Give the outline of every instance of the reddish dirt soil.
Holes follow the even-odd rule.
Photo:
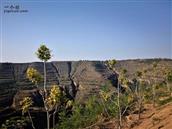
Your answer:
[[[134,114],[127,116],[125,121],[123,121],[123,128],[121,129],[172,129],[172,103],[171,103],[164,105],[160,107],[156,107],[154,108],[151,104],[147,105],[145,105],[145,110],[142,112],[141,117],[141,118],[138,122],[138,114]],[[97,125],[99,126],[95,126],[93,127],[88,129],[117,129],[117,122],[114,120],[109,120],[111,121],[104,122],[100,124]]]

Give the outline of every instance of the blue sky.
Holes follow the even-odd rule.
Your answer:
[[[172,58],[172,41],[171,37],[172,33],[172,9],[172,3],[168,0],[142,0],[138,1],[128,0],[106,0],[83,0],[85,1],[78,0],[72,1],[59,0],[55,1],[51,0],[50,2],[43,0],[40,2],[37,0],[2,0],[1,7],[1,62],[27,62],[38,61],[35,52],[41,43],[44,43],[52,50],[53,56],[52,60],[103,60],[115,58],[116,59],[154,58]],[[19,5],[21,9],[25,9],[29,11],[26,13],[3,13],[5,5]]]

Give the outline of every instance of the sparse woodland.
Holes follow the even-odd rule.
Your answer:
[[[43,110],[46,114],[46,127],[44,128],[51,129],[90,129],[101,129],[106,128],[102,123],[109,121],[113,121],[115,124],[115,128],[118,129],[129,128],[134,127],[133,123],[137,125],[141,122],[142,114],[145,109],[145,105],[152,104],[156,108],[166,104],[172,102],[172,68],[165,68],[161,66],[158,62],[154,62],[147,67],[143,67],[138,70],[133,70],[132,76],[130,70],[126,67],[121,65],[119,66],[118,61],[114,60],[109,60],[104,63],[109,69],[118,74],[118,83],[114,90],[109,89],[108,85],[112,84],[108,81],[106,85],[102,85],[98,95],[93,95],[89,97],[87,101],[82,104],[75,102],[75,100],[69,99],[64,91],[63,87],[59,87],[56,83],[48,87],[46,81],[46,63],[52,56],[51,52],[45,45],[41,45],[38,49],[36,53],[37,57],[43,62],[44,66],[44,74],[42,75],[35,69],[31,67],[27,69],[27,77],[35,86],[38,92],[42,96],[43,107],[42,105]],[[31,112],[33,103],[32,98],[26,97],[20,102],[21,106],[22,117],[16,121],[11,119],[6,121],[2,125],[1,129],[23,129],[29,125],[30,128],[37,129],[35,125],[36,121],[34,119]],[[132,114],[136,115],[137,119],[130,125],[127,124]],[[157,124],[158,118],[152,117],[153,124]],[[162,78],[158,76],[157,70],[161,71]],[[43,81],[43,85],[39,82]],[[14,124],[15,122],[19,125]]]

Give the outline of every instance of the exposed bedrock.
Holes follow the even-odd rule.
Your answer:
[[[52,84],[56,84],[64,88],[66,93],[69,98],[74,99],[77,101],[84,102],[90,95],[97,94],[99,91],[101,86],[106,84],[109,82],[113,83],[112,84],[111,88],[115,88],[112,86],[116,86],[117,80],[117,75],[111,71],[105,66],[104,62],[98,61],[62,61],[58,62],[50,62],[46,63],[47,77],[47,86],[51,86]],[[24,97],[28,96],[32,97],[34,103],[35,101],[34,106],[37,107],[41,106],[41,100],[42,102],[40,95],[33,84],[26,78],[26,72],[28,67],[32,67],[36,69],[43,75],[43,63],[39,62],[34,62],[32,63],[0,63],[0,112],[4,112],[8,107],[18,110],[20,109],[20,105],[19,103]],[[43,86],[43,82],[39,86],[39,87]]]

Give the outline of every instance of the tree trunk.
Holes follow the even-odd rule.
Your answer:
[[[53,115],[53,129],[55,128],[55,118],[56,112],[54,112]]]
[[[44,60],[44,92],[46,92],[46,62]]]
[[[50,129],[50,124],[49,113],[50,112],[46,111],[47,115],[47,129]]]
[[[138,98],[139,110],[138,115],[139,113],[138,120],[140,120],[141,114],[141,102],[142,104],[141,100],[142,102],[141,97],[141,84],[139,83],[140,81],[139,79],[138,86]]]
[[[35,129],[35,126],[34,126],[32,118],[30,114],[30,111],[28,110],[29,119],[30,119],[32,126],[33,129]]]
[[[57,110],[58,106],[56,104],[55,110],[53,114],[53,129],[55,128],[55,121]]]
[[[118,81],[118,109],[119,117],[118,115],[119,119],[119,122],[118,129],[121,129],[122,122],[121,117],[121,113],[120,100],[120,88],[119,79]]]
[[[103,101],[102,98],[100,99],[103,106],[104,110],[108,116],[109,118],[109,114]]]
[[[138,120],[140,120],[141,116],[142,103],[142,101],[140,97],[139,104],[139,113]]]
[[[155,90],[155,85],[153,83],[153,107],[155,107],[155,95],[156,97],[155,93],[156,95]]]
[[[44,101],[46,100],[47,96],[46,83],[46,61],[44,61]],[[45,102],[44,102],[44,106],[46,110],[47,118],[47,129],[50,129],[50,122],[49,113],[47,108],[45,104]]]

